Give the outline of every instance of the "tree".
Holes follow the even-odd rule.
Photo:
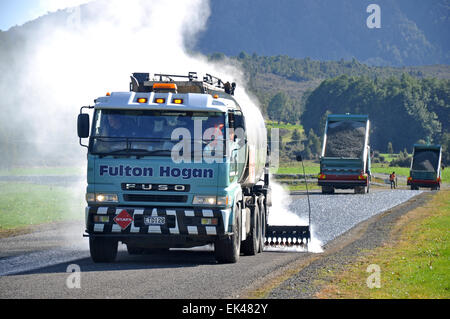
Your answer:
[[[328,111],[334,114],[367,114],[370,120],[371,128],[370,142],[373,149],[385,149],[388,144],[396,145],[396,149],[410,148],[418,139],[429,138],[431,142],[440,140],[443,133],[448,132],[450,113],[449,103],[450,99],[450,80],[442,79],[422,79],[414,78],[408,74],[393,76],[386,78],[378,78],[374,80],[367,76],[352,77],[345,75],[323,81],[307,98],[305,104],[305,110],[302,115],[301,122],[307,131],[311,128],[320,133],[324,126],[325,115]]]
[[[442,137],[441,141],[442,151],[442,163],[446,166],[450,165],[450,133],[445,133]]]
[[[387,149],[387,153],[392,154],[394,153],[394,150],[391,142],[388,142]]]
[[[295,129],[292,134],[291,139],[296,144],[301,141],[301,134],[298,129]]]
[[[290,102],[289,98],[285,92],[278,92],[278,93],[274,95],[272,99],[270,101],[267,109],[267,113],[270,119],[273,120],[277,121],[279,123],[284,119],[286,118],[286,113],[287,111],[290,107]]]

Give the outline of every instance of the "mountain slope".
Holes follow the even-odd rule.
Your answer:
[[[338,1],[322,0],[299,0],[295,1],[285,0],[273,1],[265,0],[229,1],[211,1],[211,14],[206,30],[199,38],[197,48],[205,53],[222,52],[228,55],[236,55],[242,51],[264,55],[287,55],[300,58],[309,57],[313,59],[328,60],[350,59],[354,57],[360,61],[375,65],[401,65],[448,64],[450,60],[448,37],[450,28],[449,14],[450,10],[450,0],[421,1],[417,0],[380,0],[375,2],[381,7],[381,29],[369,29],[365,23],[370,14],[366,12],[366,7],[374,1],[364,0],[342,0]]]

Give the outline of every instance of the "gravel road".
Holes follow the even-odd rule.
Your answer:
[[[395,207],[384,213],[376,215],[358,225],[342,235],[337,239],[328,242],[325,246],[325,252],[318,258],[310,258],[309,262],[303,262],[304,266],[299,271],[270,291],[267,297],[273,299],[304,299],[315,298],[317,293],[327,284],[332,282],[334,274],[345,270],[345,266],[355,260],[359,256],[370,250],[380,246],[391,239],[391,232],[397,221],[401,216],[414,209],[425,205],[427,201],[431,199],[433,192],[423,192],[423,193],[402,204]],[[365,270],[368,264],[359,266]]]
[[[90,260],[87,242],[81,235],[84,229],[82,223],[67,223],[44,226],[29,234],[0,239],[0,298],[213,298],[238,297],[246,289],[262,278],[293,262],[306,258],[313,253],[271,252],[266,251],[256,256],[242,256],[238,264],[226,265],[216,264],[211,248],[207,247],[195,250],[175,250],[159,255],[129,256],[122,245],[116,264],[95,264]],[[402,190],[383,190],[364,195],[346,194],[324,195],[315,192],[311,197],[313,235],[325,245],[354,226],[368,218],[408,200],[422,192]],[[81,272],[81,289],[70,289],[65,285],[69,274],[66,269],[72,264],[79,265]],[[305,195],[292,195],[289,207],[304,218],[307,204]]]

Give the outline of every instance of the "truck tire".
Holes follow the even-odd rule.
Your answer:
[[[256,202],[251,212],[250,228],[250,232],[245,240],[241,243],[241,252],[245,255],[255,255],[259,252],[260,248],[261,236],[261,225],[260,212],[258,203]]]
[[[335,190],[334,191],[334,187],[328,186],[322,186],[322,194],[334,194]]]
[[[144,252],[144,248],[138,247],[131,245],[127,244],[127,250],[129,255],[142,255]]]
[[[107,262],[111,262],[115,261],[117,254],[118,244],[118,240],[112,240],[108,238],[100,237],[89,237],[90,254],[92,259],[95,263]]]
[[[260,210],[260,222],[261,232],[259,249],[259,253],[263,252],[264,248],[265,235],[266,231],[266,208],[264,204],[264,201],[261,201]]]
[[[357,186],[359,187],[355,187],[354,192],[356,194],[365,194],[367,191],[367,186]]]
[[[217,262],[222,263],[235,263],[239,260],[241,241],[241,210],[239,205],[234,205],[234,217],[233,234],[227,238],[221,239],[216,240],[214,245],[215,253],[215,258]]]

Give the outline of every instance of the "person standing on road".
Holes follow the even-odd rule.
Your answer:
[[[389,177],[390,181],[391,189],[395,189],[396,187],[396,179],[395,172],[392,172],[392,175],[391,173]]]

